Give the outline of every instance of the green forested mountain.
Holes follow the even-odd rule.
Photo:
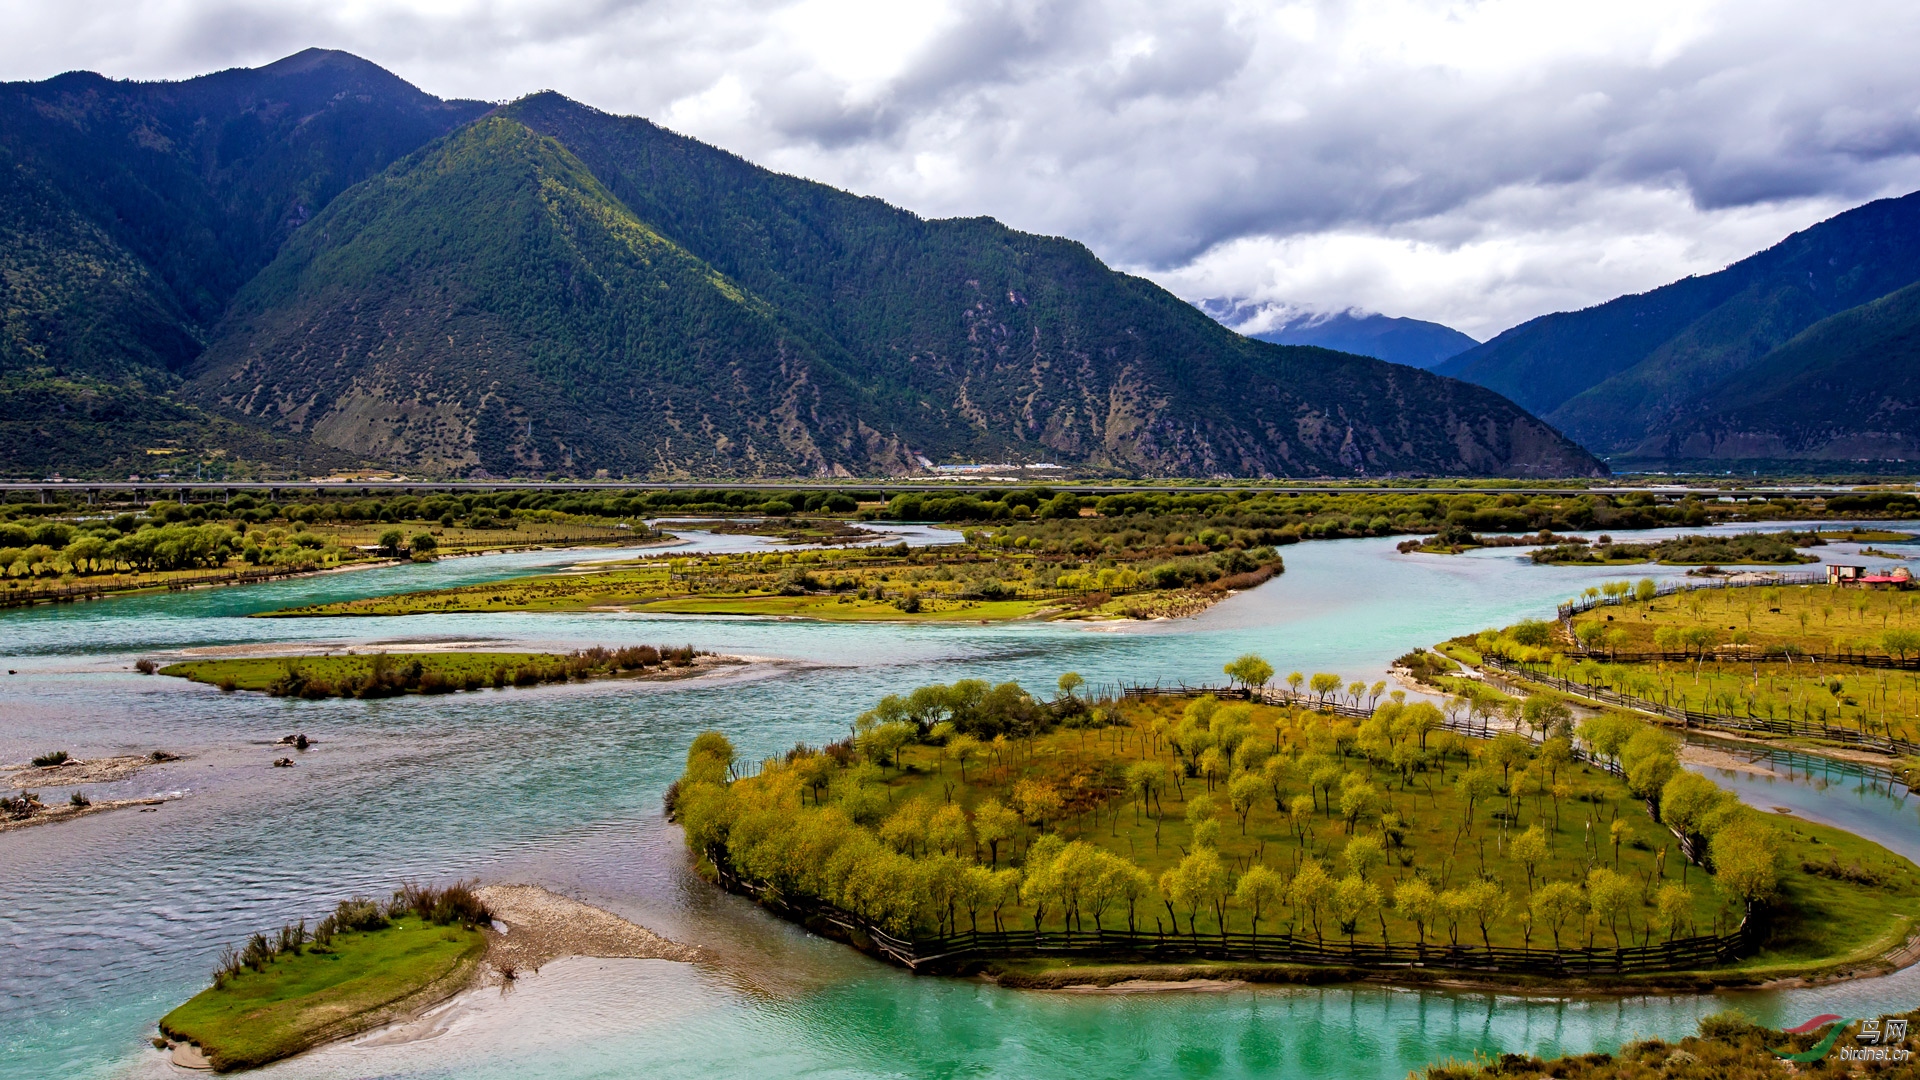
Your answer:
[[[1693,461],[1825,461],[1920,460],[1920,287],[1917,283],[1814,324],[1744,371],[1701,394],[1668,427],[1629,451],[1635,459]]]
[[[928,460],[1058,460],[1149,474],[1302,475],[1399,472],[1563,473],[1595,466],[1544,425],[1481,389],[1342,354],[1275,347],[1238,337],[1153,284],[1109,270],[1079,243],[1018,233],[988,219],[927,221],[881,202],[774,173],[636,118],[613,117],[546,93],[510,105],[346,194],[306,228],[249,288],[195,372],[196,398],[362,453],[453,470],[681,475],[886,472]]]
[[[343,53],[310,50],[261,69],[227,71],[179,83],[126,83],[79,71],[41,82],[0,84],[0,348],[0,471],[163,469],[173,459],[227,452],[263,461],[323,466],[346,457],[214,419],[167,393],[202,348],[239,288],[273,258],[283,241],[339,192],[490,107],[480,102],[441,102],[366,61]]]
[[[113,438],[228,440],[234,454],[312,462],[328,454],[441,473],[722,476],[897,472],[926,459],[1054,460],[1151,475],[1587,474],[1599,464],[1545,425],[1486,389],[1349,355],[1246,341],[1149,282],[1110,271],[1079,243],[1014,232],[989,219],[928,221],[884,203],[775,173],[638,119],[609,116],[546,93],[500,108],[436,100],[356,57],[314,51],[259,69],[170,84],[124,84],[82,74],[0,88],[0,227],[19,240],[2,257],[11,298],[1,382],[0,417],[22,417],[61,394],[78,395],[43,439],[95,439],[88,461],[138,460]],[[40,469],[66,452],[43,447],[33,455],[0,453],[0,470]],[[115,427],[106,414],[147,418]]]
[[[1591,450],[1637,460],[1680,445],[1670,438],[1683,418],[1713,411],[1733,386],[1759,385],[1776,368],[1762,363],[1779,347],[1822,320],[1920,281],[1920,193],[1863,205],[1803,231],[1718,273],[1688,279],[1581,311],[1555,314],[1532,320],[1442,364],[1435,370],[1493,388],[1540,414]],[[1722,443],[1730,452],[1742,444],[1737,441]]]

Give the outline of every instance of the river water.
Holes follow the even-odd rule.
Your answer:
[[[1733,1005],[1770,1024],[1792,1024],[1822,1011],[1866,1016],[1920,1005],[1920,969],[1823,988],[1710,996],[1561,998],[1351,987],[1102,995],[1005,991],[980,982],[913,977],[776,921],[694,879],[659,802],[694,732],[719,727],[751,758],[840,736],[852,715],[883,692],[977,676],[1045,688],[1069,668],[1093,682],[1219,682],[1221,663],[1253,650],[1281,670],[1331,671],[1372,681],[1407,647],[1536,614],[1598,581],[1649,571],[1534,567],[1517,548],[1450,557],[1399,555],[1388,538],[1291,545],[1284,576],[1188,620],[1142,625],[909,626],[610,614],[416,616],[404,619],[252,620],[241,616],[288,605],[487,580],[611,557],[607,551],[522,553],[330,575],[237,588],[39,608],[0,615],[6,677],[0,677],[0,762],[62,747],[83,758],[164,748],[186,758],[89,791],[95,799],[176,794],[155,813],[124,810],[0,835],[0,1073],[36,1077],[160,1076],[174,1071],[143,1042],[158,1016],[202,987],[223,944],[403,881],[464,877],[544,883],[708,950],[709,962],[562,960],[508,994],[474,992],[422,1023],[295,1058],[266,1070],[274,1077],[1141,1076],[1401,1077],[1428,1062],[1515,1050],[1545,1055],[1613,1048],[1634,1037],[1690,1034],[1700,1017]],[[247,646],[358,647],[419,641],[481,641],[515,649],[674,642],[761,659],[719,675],[675,684],[602,683],[369,701],[279,701],[134,673],[135,659]],[[1920,859],[1920,802],[1872,771],[1786,754],[1766,772],[1717,775],[1755,803],[1842,825]],[[292,770],[270,768],[277,738],[300,730],[318,742]],[[696,548],[745,550],[761,540],[690,534]],[[905,527],[910,543],[933,542],[946,534]]]

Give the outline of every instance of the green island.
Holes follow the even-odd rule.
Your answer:
[[[543,575],[484,584],[293,608],[266,613],[264,617],[378,615],[462,612],[613,610],[684,614],[785,616],[835,621],[996,621],[1027,618],[1152,618],[1192,614],[1238,589],[1251,588],[1283,572],[1283,559],[1251,532],[1205,530],[1196,534],[1132,531],[1110,544],[1089,543],[1083,530],[1068,539],[1035,544],[1024,534],[976,528],[959,544],[914,549],[904,545],[690,556],[658,555],[591,572]]]
[[[1920,538],[1913,533],[1882,529],[1851,526],[1846,528],[1820,529],[1815,530],[1822,539],[1831,542],[1875,543],[1910,543]]]
[[[1515,535],[1480,535],[1460,525],[1449,524],[1430,536],[1403,541],[1396,546],[1400,553],[1456,554],[1487,547],[1523,547],[1569,545],[1583,545],[1589,542],[1583,537],[1561,535],[1544,528],[1538,532]]]
[[[1724,536],[1691,535],[1650,543],[1615,542],[1604,536],[1593,543],[1562,543],[1536,549],[1530,556],[1535,563],[1555,565],[1619,565],[1652,562],[1668,565],[1720,566],[1725,565],[1780,565],[1818,562],[1816,557],[1797,550],[1802,547],[1819,546],[1827,542],[1816,532],[1755,533]]]
[[[691,673],[705,653],[688,646],[629,646],[610,649],[600,646],[567,654],[507,652],[330,653],[318,656],[207,659],[180,662],[158,669],[158,673],[216,686],[225,691],[250,691],[315,700],[333,697],[379,698],[409,693],[434,694],[614,677]]]
[[[1608,582],[1563,607],[1560,621],[1531,620],[1454,639],[1443,647],[1454,659],[1476,666],[1499,665],[1499,674],[1614,705],[1626,705],[1671,721],[1853,746],[1910,757],[1920,756],[1920,593],[1910,590],[1765,583],[1660,591],[1651,580]],[[1472,692],[1472,688],[1442,682],[1450,692]]]
[[[850,740],[744,764],[720,732],[698,736],[668,803],[703,874],[817,930],[921,971],[988,973],[1011,985],[1047,986],[1217,972],[1226,977],[1291,980],[1375,977],[1417,982],[1447,971],[1508,985],[1691,986],[1750,984],[1787,975],[1879,970],[1912,932],[1920,868],[1875,844],[1830,827],[1753,811],[1708,779],[1680,768],[1674,735],[1621,711],[1574,723],[1567,705],[1550,695],[1524,711],[1533,737],[1459,721],[1435,705],[1327,673],[1288,676],[1286,692],[1264,692],[1273,669],[1252,655],[1227,666],[1239,685],[1222,695],[1084,699],[1071,673],[1047,702],[1010,683],[964,682],[889,696],[858,718]]]
[[[166,1039],[196,1046],[216,1071],[256,1067],[387,1022],[462,990],[488,947],[479,925],[489,919],[487,909],[467,884],[443,888],[406,887],[386,903],[360,898],[345,901],[309,931],[304,920],[281,928],[276,935],[256,934],[240,949],[227,948],[214,974],[213,985],[167,1014],[159,1023]]]

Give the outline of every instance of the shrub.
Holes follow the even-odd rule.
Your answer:
[[[388,916],[397,918],[412,913],[439,925],[460,924],[470,926],[491,920],[490,912],[474,891],[477,882],[457,882],[439,889],[409,884],[396,891],[388,909]]]
[[[69,802],[71,806],[78,808],[83,808],[91,805],[91,800],[83,793],[76,791],[71,794]]]
[[[159,666],[152,660],[143,658],[134,665],[137,671],[145,675],[150,675],[155,673]]]
[[[68,752],[61,750],[41,755],[33,758],[31,764],[37,767],[48,767],[62,765],[70,760]]]
[[[336,933],[351,931],[368,931],[382,929],[389,925],[386,911],[375,901],[360,896],[338,903],[334,912],[325,918],[316,928],[314,935],[315,940],[324,942]]]

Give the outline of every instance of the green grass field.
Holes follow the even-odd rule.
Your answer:
[[[442,980],[455,979],[482,956],[487,944],[480,930],[455,926],[436,926],[414,915],[384,930],[336,934],[325,952],[310,947],[298,956],[281,955],[257,972],[249,970],[229,979],[223,987],[209,988],[164,1016],[160,1028],[172,1037],[198,1043],[219,1070],[255,1067],[301,1051],[321,1040],[349,1030],[354,1019],[396,1003]]]
[[[187,661],[163,667],[158,673],[212,685],[222,685],[231,680],[233,690],[266,691],[273,682],[286,674],[289,663],[296,663],[313,678],[337,685],[355,677],[364,679],[373,672],[374,654],[258,658],[236,658]],[[504,668],[510,673],[528,665],[546,666],[566,659],[559,654],[496,652],[385,653],[389,665],[402,668],[418,661],[424,670],[439,673],[458,685],[471,676],[490,681],[496,668]]]
[[[1659,631],[1705,630],[1714,634],[1717,646],[1741,645],[1759,654],[1789,646],[1800,655],[1846,651],[1886,653],[1888,632],[1920,632],[1920,590],[1871,590],[1818,585],[1690,590],[1650,600],[1603,606],[1575,616],[1575,630],[1585,623],[1604,623],[1611,648],[1626,651],[1681,648],[1656,641]]]
[[[923,600],[921,610],[909,615],[889,603],[850,597],[769,595],[733,597],[696,597],[659,601],[633,606],[634,611],[681,614],[778,616],[847,622],[911,620],[925,622],[1008,621],[1032,617],[1050,605],[1046,601],[1022,600],[993,601],[949,599]]]
[[[1920,673],[1834,664],[1747,662],[1736,658],[1708,659],[1704,662],[1624,663],[1581,663],[1558,669],[1563,676],[1577,683],[1621,691],[1656,703],[1701,712],[1829,724],[1887,733],[1910,739],[1920,739]]]

